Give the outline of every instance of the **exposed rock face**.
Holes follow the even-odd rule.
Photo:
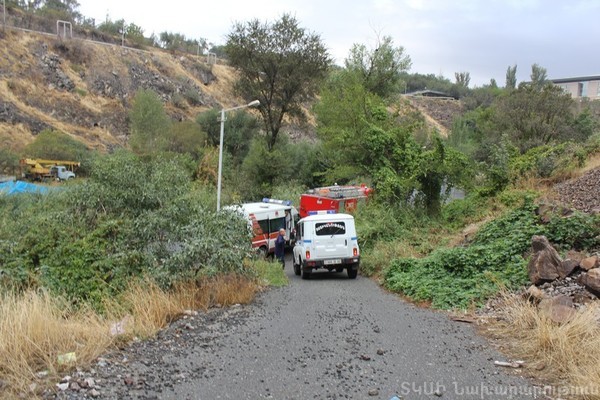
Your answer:
[[[530,280],[534,285],[538,285],[547,282],[555,280],[560,276],[559,271],[562,267],[562,261],[556,250],[552,247],[545,236],[532,236],[532,245],[534,253],[531,258],[528,265],[528,272]]]
[[[22,124],[28,127],[32,134],[36,135],[42,131],[51,127],[51,126],[40,120],[21,111],[11,103],[0,101],[0,122],[6,122],[13,125]]]
[[[60,68],[61,61],[58,55],[52,54],[47,54],[42,56],[40,61],[44,74],[50,85],[59,89],[60,90],[72,91],[75,87],[75,85],[72,81]]]

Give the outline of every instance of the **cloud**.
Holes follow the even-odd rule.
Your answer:
[[[597,18],[600,13],[600,0],[572,0],[568,2],[560,0],[379,0],[256,0],[252,2],[235,0],[222,0],[218,2],[192,2],[181,0],[159,3],[137,0],[120,1],[114,0],[79,0],[81,13],[103,22],[108,9],[113,20],[123,18],[144,28],[146,35],[166,31],[182,33],[190,38],[205,38],[216,44],[223,44],[226,36],[235,22],[243,22],[256,18],[262,21],[273,21],[285,13],[293,14],[303,27],[320,35],[336,61],[341,64],[354,43],[358,43],[373,47],[380,36],[392,36],[395,45],[404,46],[413,61],[412,72],[437,74],[441,71],[453,80],[454,72],[467,71],[472,75],[471,83],[476,85],[487,84],[491,77],[502,83],[507,66],[518,64],[519,79],[528,79],[531,63],[537,62],[548,70],[549,76],[556,77],[599,74],[600,54],[596,51],[600,28]]]

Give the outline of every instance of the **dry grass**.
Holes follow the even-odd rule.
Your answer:
[[[10,294],[3,296],[0,308],[0,373],[11,389],[26,393],[30,392],[29,384],[34,383],[39,384],[42,380],[35,374],[46,370],[49,376],[54,376],[69,369],[71,365],[58,363],[58,356],[67,353],[76,352],[77,364],[85,364],[97,357],[109,347],[113,341],[109,333],[106,322],[97,314],[89,310],[74,311],[63,301],[44,292],[30,292],[20,296]]]
[[[504,295],[501,315],[499,321],[490,325],[486,333],[502,341],[505,351],[514,359],[524,359],[533,375],[548,383],[559,390],[566,390],[568,394],[581,394],[575,398],[590,399],[600,399],[600,329],[600,305],[594,303],[577,312],[573,318],[562,324],[555,323],[538,310],[536,306],[516,295]]]
[[[600,167],[600,152],[597,152],[597,153],[591,156],[588,160],[585,167],[582,169],[581,174],[582,174],[589,171],[594,169]]]
[[[168,292],[161,289],[151,280],[143,280],[133,283],[120,299],[108,299],[105,304],[106,313],[102,315],[90,309],[74,310],[63,300],[42,291],[32,291],[21,295],[9,294],[2,297],[0,308],[0,398],[31,398],[40,394],[43,389],[56,383],[59,376],[79,366],[86,366],[119,342],[123,343],[135,337],[142,338],[150,337],[188,310],[207,309],[214,305],[224,306],[249,303],[260,288],[253,280],[235,275],[229,275],[182,284]],[[75,352],[76,360],[66,363],[59,362],[59,355]],[[118,322],[124,333],[118,336],[111,334]]]

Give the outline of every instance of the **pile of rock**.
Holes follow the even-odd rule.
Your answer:
[[[569,252],[564,261],[544,236],[533,236],[532,241],[533,254],[528,265],[529,278],[533,285],[525,292],[529,298],[539,303],[541,310],[545,311],[550,318],[557,322],[564,322],[572,316],[574,310],[600,297],[600,254],[588,255],[573,251]]]
[[[600,213],[600,196],[597,194],[600,187],[600,167],[587,172],[579,178],[556,185],[555,189],[559,195],[560,201],[578,210],[589,213]]]

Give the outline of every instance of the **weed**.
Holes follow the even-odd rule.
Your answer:
[[[518,296],[504,293],[501,297],[499,318],[488,326],[486,333],[495,338],[502,338],[505,350],[512,358],[525,360],[527,364],[539,370],[542,378],[551,383],[572,388],[595,388],[595,391],[582,392],[583,396],[576,398],[591,399],[600,399],[598,392],[600,385],[600,366],[598,362],[600,355],[600,328],[598,324],[600,309],[598,304],[590,304],[576,312],[572,318],[563,324],[558,324],[552,321],[533,304]]]
[[[280,263],[262,259],[253,260],[247,259],[244,267],[252,271],[256,274],[258,281],[265,283],[269,286],[280,287],[288,284],[288,279]]]

